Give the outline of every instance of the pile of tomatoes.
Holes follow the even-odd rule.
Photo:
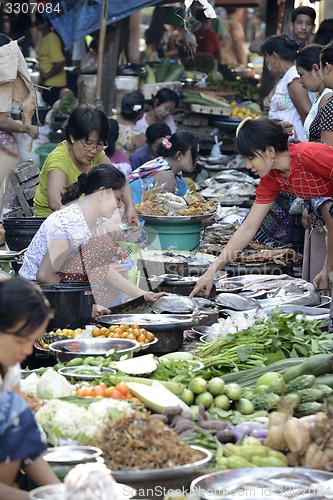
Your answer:
[[[123,338],[132,340],[136,340],[142,344],[147,344],[151,342],[155,339],[155,335],[151,332],[150,332],[136,324],[129,325],[127,324],[122,324],[118,325],[112,325],[108,328],[104,327],[96,328],[92,331],[92,337],[111,338]]]
[[[75,395],[81,397],[90,397],[95,398],[100,397],[104,397],[122,400],[128,400],[134,403],[141,403],[141,400],[130,393],[128,387],[124,382],[120,382],[115,386],[108,387],[105,383],[101,383],[97,385],[89,387],[81,388],[77,390]]]

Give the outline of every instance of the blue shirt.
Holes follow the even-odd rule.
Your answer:
[[[132,170],[134,170],[152,159],[150,148],[148,145],[146,145],[136,150],[135,151],[130,157],[130,159]]]
[[[143,165],[134,171],[132,173],[129,177],[129,184],[131,188],[133,200],[134,204],[140,204],[142,200],[142,196],[143,184],[148,189],[153,188],[155,184],[155,180],[154,175],[161,170],[171,170],[171,169],[167,161],[162,157],[158,157]],[[186,180],[182,177],[175,176],[175,193],[177,196],[181,196],[185,195],[189,188]]]

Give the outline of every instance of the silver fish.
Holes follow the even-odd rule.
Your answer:
[[[175,294],[171,294],[162,297],[155,302],[151,308],[153,312],[158,314],[165,313],[174,313],[192,314],[195,309],[195,303],[190,299],[186,297]]]
[[[241,296],[234,293],[221,293],[215,298],[215,302],[220,306],[224,308],[242,311],[253,309],[261,309],[261,306],[257,300]]]

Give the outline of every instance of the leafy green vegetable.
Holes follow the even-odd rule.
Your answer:
[[[296,320],[297,313],[283,313],[277,308],[271,314],[264,323],[261,318],[248,328],[226,336],[203,346],[198,346],[199,357],[205,364],[205,368],[219,369],[223,373],[245,370],[256,366],[262,367],[278,359],[289,358],[307,357],[317,354],[326,353],[333,349],[333,340],[330,334],[323,332],[320,327],[324,322],[320,320],[309,320],[304,316]]]

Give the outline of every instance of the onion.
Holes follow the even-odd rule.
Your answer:
[[[256,422],[250,421],[252,422],[244,422],[235,426],[234,429],[234,433],[237,440],[238,440],[244,437],[249,436],[257,437],[254,433],[254,431],[258,432],[261,431],[265,431],[267,435],[267,427],[263,424]]]

